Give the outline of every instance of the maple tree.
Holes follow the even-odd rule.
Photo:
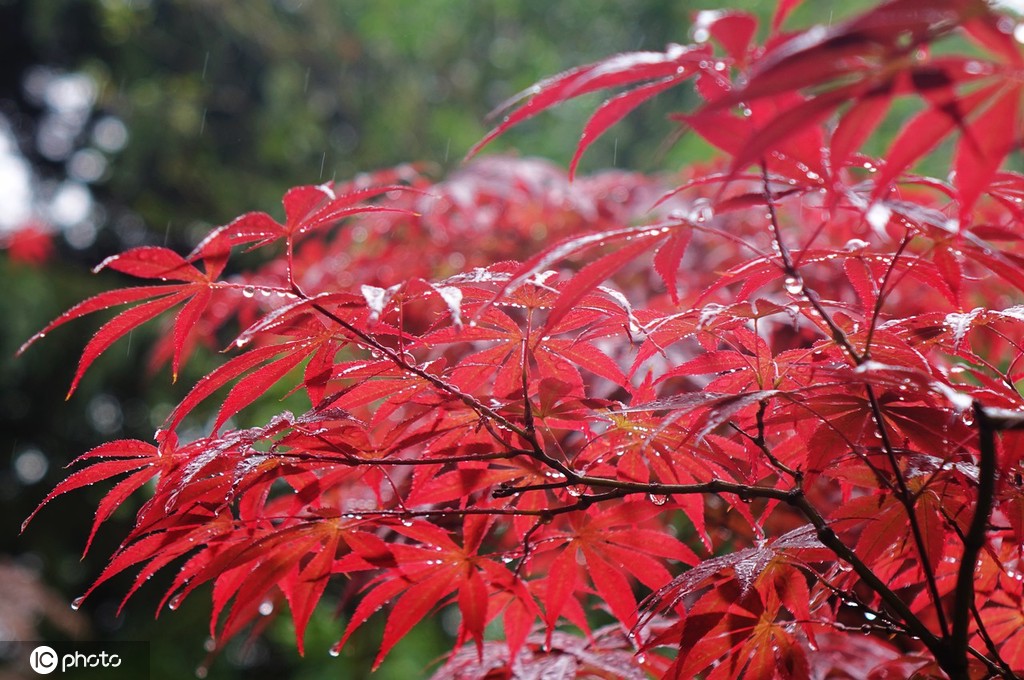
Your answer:
[[[511,127],[574,97],[617,88],[588,120],[568,175],[540,161],[483,157],[436,183],[411,166],[286,192],[283,222],[257,211],[216,229],[186,257],[161,247],[136,247],[99,265],[152,283],[99,294],[75,306],[26,343],[87,314],[130,303],[87,343],[70,387],[118,337],[176,308],[154,357],[175,375],[200,344],[217,349],[238,326],[227,360],[195,383],[151,442],[114,440],[79,457],[83,465],[42,500],[122,475],[98,507],[93,532],[138,489],[150,489],[133,528],[89,592],[125,569],[138,573],[126,599],[157,572],[177,567],[163,601],[172,609],[202,584],[212,583],[211,633],[216,647],[248,628],[258,631],[287,604],[300,653],[310,614],[329,588],[344,588],[354,603],[333,654],[371,617],[387,608],[378,663],[415,624],[444,606],[459,610],[459,633],[439,677],[1012,678],[1024,672],[1024,332],[1023,176],[1004,167],[1019,141],[1023,23],[980,0],[891,1],[828,28],[782,29],[799,0],[781,0],[761,42],[755,18],[733,10],[697,14],[692,45],[615,56],[546,79],[503,106],[503,119],[470,155]],[[569,180],[587,147],[634,108],[667,89],[693,85],[703,102],[674,118],[722,152],[720,163],[686,169],[678,183],[615,171]],[[310,405],[251,427],[239,427],[239,414],[277,385]],[[178,430],[200,403],[222,398],[205,437],[179,440]],[[946,179],[914,174],[919,162],[938,148],[950,157]],[[263,264],[240,270],[238,248],[269,254]],[[877,130],[916,106],[891,138]]]

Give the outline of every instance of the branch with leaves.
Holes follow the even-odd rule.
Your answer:
[[[93,532],[137,491],[147,489],[133,528],[89,592],[127,569],[138,571],[128,597],[158,572],[172,572],[165,601],[172,609],[203,584],[212,584],[211,632],[216,652],[232,637],[290,609],[299,647],[316,604],[346,581],[354,594],[334,654],[373,616],[387,617],[377,663],[420,621],[443,608],[458,610],[460,626],[439,677],[492,677],[519,672],[628,678],[1017,677],[1024,672],[1024,345],[1023,175],[1002,169],[1019,140],[1022,54],[1017,20],[980,0],[890,1],[830,27],[788,28],[796,2],[779,2],[770,28],[734,10],[697,14],[692,45],[618,55],[550,77],[508,102],[501,122],[476,148],[558,104],[588,93],[616,90],[586,124],[568,174],[540,161],[486,157],[439,181],[402,169],[286,192],[283,222],[257,211],[218,228],[186,257],[153,245],[130,250],[100,265],[147,283],[100,294],[67,311],[26,344],[88,314],[128,304],[87,343],[70,391],[100,354],[135,327],[177,308],[157,352],[176,378],[192,354],[235,332],[229,357],[195,383],[151,442],[113,441],[83,455],[83,464],[43,500],[120,476],[98,508]],[[673,119],[720,151],[720,160],[667,179],[611,172],[572,177],[586,149],[632,109],[669,89],[693,86],[702,103]],[[919,110],[893,133],[883,126],[898,99],[916,100]],[[251,408],[273,395],[284,400],[276,416],[262,423]],[[231,274],[240,248],[264,255],[262,264]],[[207,434],[185,441],[177,436],[186,421]]]

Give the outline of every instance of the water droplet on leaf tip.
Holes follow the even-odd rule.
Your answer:
[[[79,610],[86,596],[81,596],[74,599],[70,605],[72,610],[77,611]]]
[[[197,678],[203,679],[207,677],[208,673],[208,668],[204,665],[196,668],[195,674]]]
[[[255,288],[252,286],[245,286],[242,290],[243,296],[247,298],[252,298],[255,294]]]
[[[336,644],[329,649],[329,655],[333,657],[338,657],[340,653],[341,649],[340,644]]]
[[[785,277],[784,286],[787,292],[794,295],[802,294],[803,290],[803,282],[801,278],[797,277]]]

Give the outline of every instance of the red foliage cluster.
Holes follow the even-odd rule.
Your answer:
[[[6,234],[0,234],[0,251],[6,251],[12,261],[32,265],[43,265],[52,258],[55,246],[52,233],[41,223],[29,222]]]
[[[211,631],[218,645],[288,603],[300,648],[311,611],[329,589],[346,586],[356,603],[336,648],[383,606],[390,604],[379,659],[424,616],[449,605],[461,614],[457,646],[439,677],[593,677],[752,678],[1013,677],[1024,670],[1024,430],[1023,175],[1001,169],[1019,143],[1022,56],[1017,22],[980,0],[891,1],[846,22],[786,34],[780,27],[798,1],[782,0],[763,45],[754,18],[738,12],[700,13],[692,45],[617,56],[546,79],[509,104],[508,116],[480,145],[548,107],[596,90],[622,87],[588,121],[577,155],[631,109],[668,88],[693,84],[705,103],[677,119],[722,151],[728,160],[714,169],[691,169],[667,192],[651,179],[614,172],[575,180],[540,162],[489,158],[433,185],[410,167],[331,185],[295,187],[284,196],[285,219],[253,212],[215,230],[187,258],[155,246],[131,250],[100,265],[154,282],[85,300],[42,331],[114,305],[138,303],[106,324],[88,344],[71,388],[101,351],[138,324],[179,307],[160,354],[177,370],[197,341],[215,343],[235,321],[242,325],[230,359],[201,379],[171,414],[153,443],[116,440],[81,456],[86,464],[45,498],[123,474],[97,512],[96,526],[143,484],[156,480],[131,532],[96,583],[136,567],[135,589],[164,567],[178,567],[165,599],[171,609],[201,584],[212,583]],[[234,417],[278,383],[307,396],[310,407],[243,430]],[[197,404],[217,395],[221,406],[205,437],[181,442],[175,433]],[[914,164],[948,140],[953,160],[948,180],[911,174]],[[225,266],[238,245],[272,254],[265,267],[225,277]],[[895,103],[917,102],[917,111],[889,140],[876,133]],[[878,158],[863,154],[868,142],[885,147]]]

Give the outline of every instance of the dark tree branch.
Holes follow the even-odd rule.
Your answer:
[[[975,400],[973,407],[979,438],[979,477],[976,506],[971,523],[964,537],[964,548],[957,576],[952,617],[952,627],[950,661],[955,671],[966,674],[966,656],[968,645],[971,610],[974,605],[974,582],[977,559],[986,541],[988,524],[993,505],[997,470],[997,457],[995,440],[996,426],[983,406]]]

